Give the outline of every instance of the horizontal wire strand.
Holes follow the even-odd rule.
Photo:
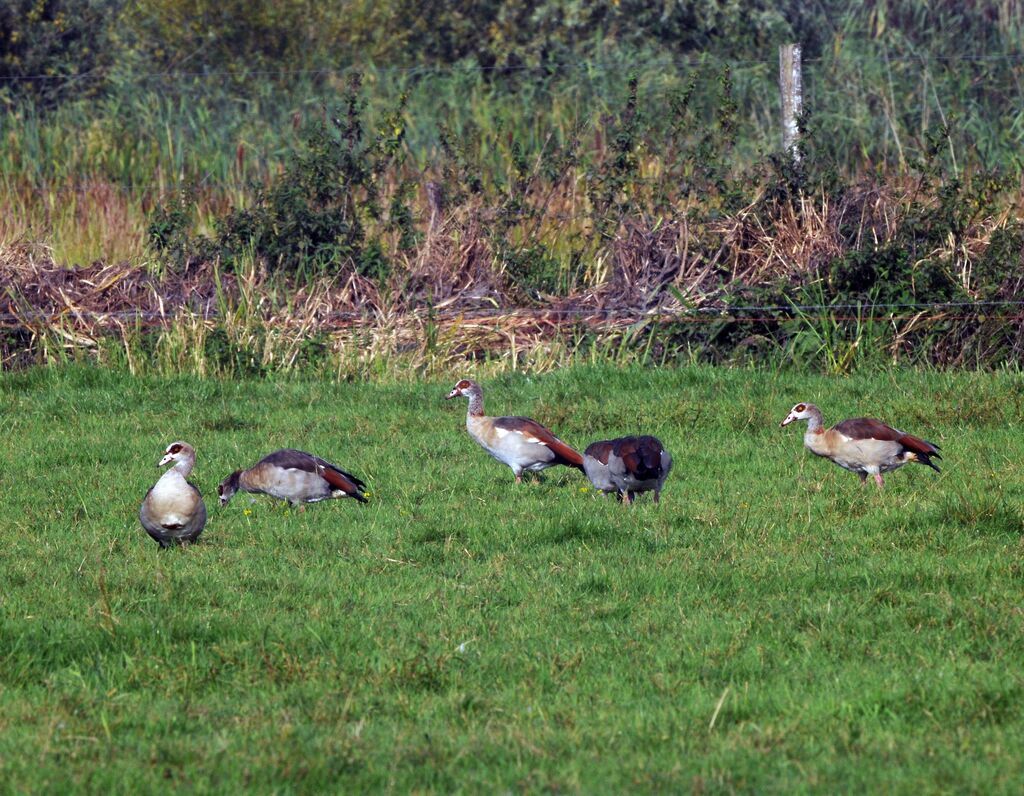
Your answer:
[[[620,62],[576,61],[545,65],[495,65],[463,64],[423,65],[406,67],[361,65],[311,69],[261,69],[244,71],[225,69],[195,70],[167,70],[137,73],[121,82],[132,83],[155,78],[254,77],[319,76],[345,75],[352,72],[398,74],[446,74],[484,72],[544,72],[551,73],[567,71],[571,69],[621,71],[625,68]],[[885,59],[890,63],[918,63],[925,65],[931,62],[1024,62],[1024,53],[1014,54],[917,55],[889,56]],[[708,53],[688,59],[653,60],[654,65],[670,65],[684,68],[711,65],[727,65],[734,68],[745,68],[777,65],[777,57],[758,59],[729,59]],[[84,79],[105,78],[110,73],[95,70],[77,75],[55,75],[45,74],[0,76],[0,83],[28,81],[65,81],[69,83]],[[804,65],[817,65],[843,62],[840,58],[813,57],[801,59]],[[872,56],[865,55],[848,58],[853,61],[874,60]]]

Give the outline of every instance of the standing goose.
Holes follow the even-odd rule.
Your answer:
[[[537,472],[555,465],[565,465],[584,471],[583,458],[578,452],[555,436],[550,430],[533,420],[523,417],[489,417],[484,415],[482,388],[475,381],[463,379],[457,383],[448,395],[447,399],[463,396],[469,398],[466,424],[469,435],[492,456],[512,469],[516,483],[521,483],[523,471]]]
[[[611,440],[595,442],[588,446],[584,454],[584,469],[594,488],[604,492],[614,492],[627,504],[632,503],[637,494],[646,491],[654,491],[654,503],[659,503],[662,488],[672,466],[672,457],[656,437],[646,435],[623,437]]]
[[[251,493],[260,493],[289,502],[293,507],[333,498],[351,497],[362,503],[368,502],[362,491],[366,486],[362,480],[319,457],[309,453],[292,449],[281,449],[266,456],[250,468],[233,472],[218,487],[220,503],[224,507],[239,489]]]
[[[194,448],[187,443],[179,441],[169,444],[158,466],[174,461],[174,466],[167,470],[147,493],[140,507],[139,515],[142,526],[161,548],[166,548],[173,544],[186,544],[196,541],[203,529],[207,519],[207,511],[199,490],[186,479],[195,465],[196,456]]]
[[[797,420],[808,420],[808,427],[804,436],[804,444],[812,453],[829,459],[841,467],[859,475],[863,485],[870,474],[880,489],[884,484],[882,474],[899,468],[908,462],[918,462],[940,472],[939,467],[932,462],[931,458],[941,459],[938,446],[924,440],[891,427],[877,419],[859,418],[845,420],[828,429],[824,429],[822,413],[814,404],[798,403],[780,425],[785,426]]]

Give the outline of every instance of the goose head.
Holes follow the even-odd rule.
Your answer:
[[[466,379],[462,379],[456,384],[445,399],[450,399],[462,396],[471,398],[475,395],[482,395],[482,390],[479,384],[474,381]]]
[[[227,505],[239,488],[239,480],[242,470],[236,470],[218,485],[218,490],[219,502],[222,507]]]
[[[794,405],[787,417],[780,423],[780,427],[786,426],[793,422],[800,420],[808,420],[817,415],[820,417],[820,412],[814,404],[804,403],[799,403]]]
[[[195,463],[196,455],[194,448],[188,443],[181,441],[176,441],[167,446],[165,450],[164,455],[157,465],[161,467],[173,461],[175,469],[182,470],[187,474],[191,470]]]

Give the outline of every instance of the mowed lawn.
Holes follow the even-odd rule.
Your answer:
[[[453,381],[409,384],[141,379],[84,368],[4,375],[0,381],[0,781],[4,790],[345,792],[642,791],[1017,791],[1024,780],[1024,385],[1019,374],[888,373],[839,379],[750,370],[578,368],[538,377],[508,376],[484,381],[488,413],[532,415],[575,446],[628,432],[657,434],[676,458],[660,507],[645,497],[632,510],[595,494],[576,470],[548,469],[540,483],[515,486],[510,470],[489,458],[465,433],[465,401],[443,401]],[[797,401],[817,401],[829,423],[860,414],[875,415],[943,446],[943,474],[912,464],[889,476],[883,494],[802,448],[803,426],[778,426]],[[216,484],[230,472],[284,445],[312,450],[365,478],[372,494],[370,505],[332,500],[300,513],[241,492],[225,510],[216,505]],[[197,446],[195,481],[205,493],[211,517],[199,545],[161,552],[139,526],[136,512],[166,445],[178,438]]]

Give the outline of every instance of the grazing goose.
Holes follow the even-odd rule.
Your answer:
[[[654,491],[654,503],[659,503],[661,490],[672,466],[672,457],[656,437],[646,436],[629,436],[611,440],[595,442],[588,446],[584,454],[584,469],[594,488],[604,492],[615,492],[626,504],[630,504],[639,492]]]
[[[866,483],[867,476],[872,475],[879,489],[884,485],[882,474],[896,469],[911,461],[926,465],[940,473],[939,469],[930,458],[942,459],[938,446],[919,438],[895,429],[876,419],[860,418],[845,420],[828,429],[824,429],[822,414],[816,405],[805,403],[796,404],[780,425],[785,426],[797,420],[808,420],[808,427],[804,436],[805,446],[816,455],[828,458],[841,467],[859,475],[862,483]]]
[[[583,471],[583,457],[575,450],[559,439],[549,430],[535,421],[524,417],[489,417],[484,415],[482,388],[474,381],[463,379],[457,383],[448,395],[447,399],[463,396],[469,399],[466,425],[470,436],[492,456],[512,469],[516,483],[521,483],[523,471],[539,471],[555,465],[571,466]]]
[[[368,501],[362,492],[366,485],[362,480],[319,457],[305,452],[292,449],[282,449],[268,455],[248,469],[235,471],[217,487],[221,505],[225,506],[239,489],[252,493],[263,493],[275,498],[288,501],[293,507],[333,498],[351,497],[364,504]]]
[[[196,455],[192,445],[179,441],[168,445],[158,467],[174,461],[174,466],[167,470],[147,493],[140,507],[139,515],[142,526],[161,548],[166,548],[173,544],[187,544],[196,540],[204,528],[207,518],[206,508],[198,489],[186,479],[195,465]]]

